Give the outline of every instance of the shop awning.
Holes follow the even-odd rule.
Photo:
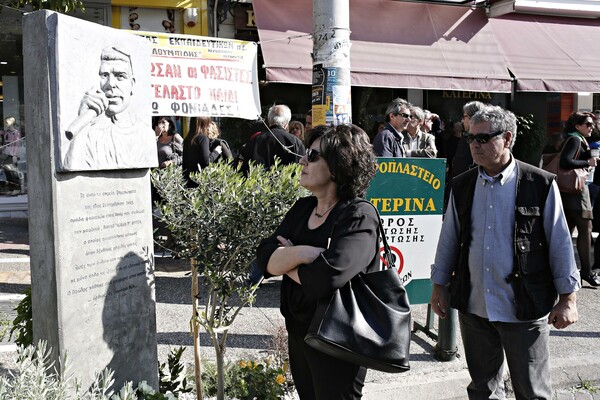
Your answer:
[[[357,86],[500,92],[510,92],[512,79],[508,72],[491,28],[482,9],[413,3],[388,0],[350,0],[351,58],[352,85]],[[286,0],[285,5],[279,0],[252,0],[268,79],[273,82],[312,84],[312,47],[313,13],[312,0]]]
[[[552,92],[600,92],[600,59],[598,46],[600,42],[600,24],[596,19],[568,18],[521,14],[512,14],[489,20],[506,61],[507,66],[516,79],[516,90],[521,91]]]

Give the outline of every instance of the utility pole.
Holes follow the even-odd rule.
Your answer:
[[[350,46],[350,23],[349,0],[313,0],[313,68],[312,109],[313,125],[351,123],[352,112],[351,107]]]

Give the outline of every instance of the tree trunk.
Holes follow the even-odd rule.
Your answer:
[[[217,400],[225,400],[224,381],[225,372],[224,367],[224,355],[223,348],[219,345],[218,340],[218,336],[216,333],[213,339],[215,342],[216,359],[217,373]]]
[[[201,359],[199,339],[200,327],[197,319],[198,315],[199,300],[198,299],[199,292],[198,277],[198,271],[195,260],[192,260],[191,264],[192,280],[192,305],[193,309],[192,314],[193,334],[194,340],[193,339],[194,353],[195,376],[197,400],[202,400],[203,397],[202,392],[201,363]]]

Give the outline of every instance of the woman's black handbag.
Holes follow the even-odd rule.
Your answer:
[[[389,248],[380,219],[379,230],[384,246],[385,270],[369,273],[360,273],[335,292],[332,297],[319,303],[304,340],[311,347],[336,358],[372,369],[394,373],[409,371],[409,351],[411,336],[411,311],[408,296],[394,266],[394,255]]]

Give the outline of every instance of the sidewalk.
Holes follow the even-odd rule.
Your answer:
[[[566,330],[551,330],[550,348],[552,363],[552,379],[555,390],[554,398],[560,400],[579,400],[600,399],[600,393],[591,394],[587,392],[571,390],[582,380],[593,382],[597,387],[600,382],[600,291],[585,285],[578,294],[579,322]],[[413,400],[448,399],[464,399],[469,378],[465,362],[462,357],[462,344],[459,336],[457,342],[459,358],[449,362],[439,362],[432,356],[436,342],[420,331],[413,334],[411,346],[411,371],[398,375],[369,371],[364,391],[364,400],[406,399]],[[156,256],[157,339],[160,360],[164,362],[171,347],[185,346],[184,361],[193,364],[192,338],[189,332],[189,321],[191,314],[191,282],[186,261]],[[279,280],[273,279],[264,283],[259,290],[254,306],[245,308],[229,332],[227,358],[231,360],[237,360],[244,357],[258,357],[265,354],[271,340],[279,328],[283,326],[283,320],[279,312]],[[27,220],[0,219],[0,315],[5,314],[12,320],[14,313],[13,309],[20,299],[22,291],[30,285]],[[0,343],[0,373],[11,366],[11,361],[15,346],[9,343]],[[413,320],[423,325],[426,321],[427,305],[413,305]],[[202,357],[212,358],[213,350],[206,334],[201,334]]]

